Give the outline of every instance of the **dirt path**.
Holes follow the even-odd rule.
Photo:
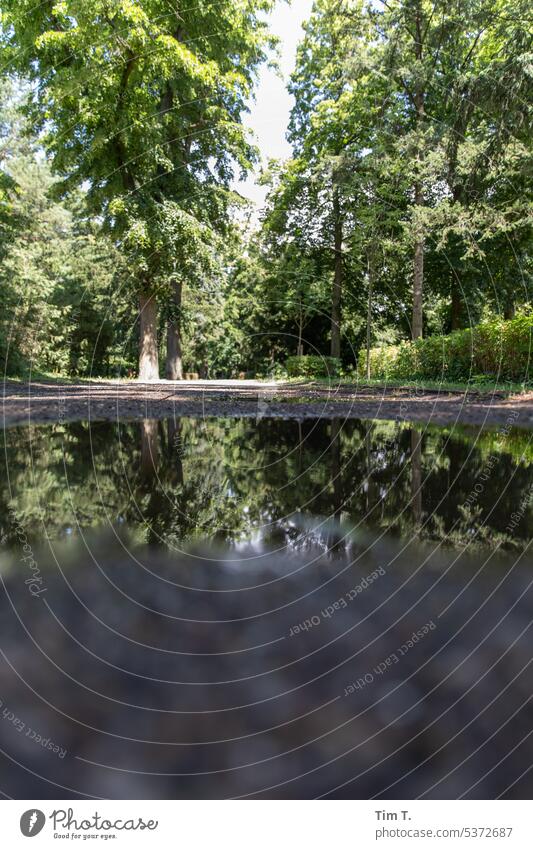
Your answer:
[[[3,424],[51,422],[86,419],[103,420],[150,418],[218,416],[223,417],[276,417],[300,419],[322,417],[387,419],[401,421],[421,421],[442,424],[460,423],[476,425],[498,425],[510,420],[518,427],[533,428],[533,393],[518,396],[468,394],[422,390],[386,389],[356,385],[327,387],[310,383],[305,385],[270,384],[256,381],[227,381],[161,382],[149,384],[130,382],[103,381],[96,383],[73,383],[37,381],[24,384],[7,380],[3,385],[2,414]]]

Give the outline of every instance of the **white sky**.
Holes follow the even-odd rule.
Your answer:
[[[280,67],[283,79],[273,70],[263,67],[260,73],[255,102],[251,104],[251,113],[244,116],[244,122],[253,132],[264,163],[270,158],[288,158],[291,154],[291,148],[285,137],[293,99],[286,90],[286,85],[294,66],[297,46],[303,35],[302,23],[310,16],[313,0],[291,0],[290,5],[284,0],[279,0],[270,18],[271,31],[280,38]],[[236,183],[235,189],[261,206],[266,196],[266,189],[255,184],[256,176],[251,175],[245,182]]]

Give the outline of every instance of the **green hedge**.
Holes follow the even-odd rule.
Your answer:
[[[533,377],[533,312],[527,311],[508,321],[497,319],[484,322],[471,329],[456,331],[446,336],[432,336],[412,342],[404,342],[399,345],[370,349],[370,372],[373,379],[424,379],[450,381],[465,381],[473,377],[483,376],[505,380],[525,382]],[[359,353],[358,370],[361,377],[366,376],[366,349]]]
[[[304,356],[293,356],[288,358],[285,365],[286,370],[289,377],[301,377],[305,378],[326,377],[337,377],[340,373],[340,360],[331,357],[323,356],[308,355]]]

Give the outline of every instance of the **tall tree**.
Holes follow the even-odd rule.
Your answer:
[[[344,262],[343,258],[345,217],[343,187],[346,177],[344,158],[348,128],[343,111],[343,78],[342,67],[346,27],[339,13],[342,5],[336,0],[316,0],[310,20],[304,25],[305,35],[298,49],[296,67],[289,88],[295,99],[290,122],[288,137],[293,144],[301,175],[307,173],[307,180],[315,185],[309,196],[315,198],[316,208],[314,213],[329,224],[327,236],[332,257],[330,352],[332,357],[340,358],[341,350],[343,289],[344,285]]]
[[[442,207],[456,224],[454,236],[467,241],[466,252],[489,232],[507,230],[512,220],[517,224],[516,209],[503,216],[494,203],[494,190],[502,181],[501,157],[509,150],[511,171],[517,155],[516,135],[524,137],[527,130],[526,110],[531,83],[531,36],[529,4],[523,0],[466,0],[391,0],[372,10],[377,36],[383,46],[382,67],[390,83],[389,105],[401,98],[402,108],[399,116],[397,149],[411,181],[411,235],[413,247],[413,288],[412,337],[422,336],[425,277],[424,263],[430,237],[442,242],[443,214],[434,215],[434,210]],[[461,324],[460,274],[452,269],[451,298],[452,328]],[[482,217],[479,204],[484,194],[480,184],[485,183],[485,200],[491,199]]]
[[[473,0],[457,9],[457,18],[448,24],[454,33],[447,50],[440,58],[440,95],[435,114],[444,130],[440,137],[441,178],[446,191],[439,200],[433,227],[440,252],[446,255],[450,269],[450,327],[456,329],[466,324],[477,290],[484,289],[482,297],[486,304],[487,296],[508,318],[512,315],[515,299],[527,300],[527,292],[516,290],[520,271],[519,263],[526,264],[531,231],[530,201],[531,193],[531,135],[533,123],[530,94],[532,82],[530,61],[533,39],[530,23],[530,4],[521,0],[512,3],[502,0],[495,5],[484,0]]]
[[[224,224],[229,200],[228,187],[236,166],[243,171],[250,166],[253,153],[240,120],[259,64],[264,59],[269,37],[261,15],[272,7],[272,0],[227,0],[223,3],[182,4],[163,0],[72,0],[34,5],[30,0],[7,0],[3,5],[3,48],[13,68],[30,77],[33,83],[29,112],[36,126],[41,129],[56,172],[63,177],[61,191],[66,195],[76,187],[85,186],[90,209],[102,215],[125,250],[134,274],[140,309],[139,377],[146,380],[158,379],[157,304],[172,288],[174,301],[192,250],[196,253],[195,261],[201,264],[211,251],[212,233]]]

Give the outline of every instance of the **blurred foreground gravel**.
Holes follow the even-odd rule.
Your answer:
[[[133,549],[110,534],[65,548],[35,552],[32,572],[19,550],[1,559],[2,588],[0,598],[0,790],[13,798],[222,798],[248,796],[259,798],[371,798],[496,798],[530,798],[533,792],[532,558],[508,559],[493,552],[468,556],[390,540],[353,542],[338,557],[311,549],[299,554],[242,551],[216,554],[202,547],[189,554]]]

